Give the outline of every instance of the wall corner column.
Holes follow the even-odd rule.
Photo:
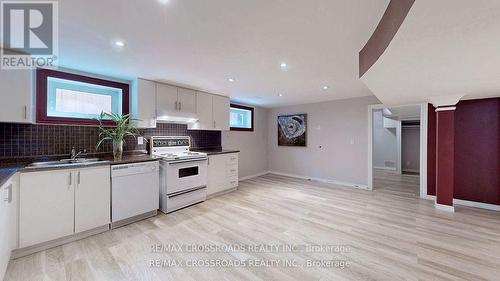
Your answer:
[[[436,204],[436,208],[441,210],[454,212],[453,198],[454,194],[454,128],[455,124],[454,117],[456,106],[447,106],[445,107],[437,107],[436,112],[437,125],[436,128]]]

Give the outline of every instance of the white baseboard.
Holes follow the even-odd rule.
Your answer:
[[[436,201],[436,196],[434,195],[424,195],[423,199],[429,200]]]
[[[455,210],[454,206],[452,206],[441,204],[435,203],[435,208],[441,210],[449,212],[455,212]]]
[[[454,204],[459,205],[465,206],[472,207],[480,208],[489,210],[500,211],[500,205],[489,204],[485,203],[471,201],[458,199],[453,199]]]
[[[453,199],[454,206],[455,205],[459,205],[463,206],[479,208],[483,209],[496,211],[500,211],[500,205],[489,204],[480,202],[476,202],[472,201],[457,199]],[[435,201],[437,196],[433,195],[426,195],[425,194],[424,199]]]
[[[385,170],[395,171],[397,170],[396,167],[387,167],[377,166],[373,166],[374,169]]]
[[[240,178],[239,177],[239,181],[243,181],[249,179],[261,176],[269,173],[269,171],[265,171],[263,172],[262,172],[252,175]]]
[[[370,190],[369,189],[367,185],[359,184],[352,183],[334,180],[328,179],[317,178],[300,175],[285,173],[273,171],[269,171],[270,174],[272,174],[291,177],[296,178],[308,180],[312,180],[320,182],[328,183],[333,184],[350,187],[362,189],[366,190]]]

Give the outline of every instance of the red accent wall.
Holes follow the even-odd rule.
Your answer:
[[[436,116],[435,107],[430,104],[428,106],[428,125],[427,148],[427,195],[436,195],[436,124]]]
[[[500,98],[462,101],[457,105],[455,116],[455,152],[454,179],[455,183],[454,192],[454,197],[459,199],[500,205]]]
[[[454,117],[455,111],[451,110],[449,111],[441,111],[437,112],[437,144],[436,153],[437,159],[436,164],[437,168],[436,193],[436,202],[439,204],[453,206],[454,188],[454,137],[455,133],[454,126]]]

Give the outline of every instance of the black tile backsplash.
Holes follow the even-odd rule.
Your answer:
[[[69,154],[73,146],[78,150],[86,149],[88,153],[108,153],[112,152],[112,142],[106,142],[96,151],[96,144],[98,140],[98,128],[89,126],[38,125],[34,124],[22,124],[0,123],[0,158],[30,157],[45,156],[53,156]],[[140,129],[140,134],[147,139],[152,136],[191,136],[191,144],[193,148],[221,148],[221,131],[196,131],[187,130],[187,125],[183,124],[158,123],[156,129]],[[146,145],[138,145],[135,138],[129,137],[124,145],[124,151],[142,150],[146,150]]]

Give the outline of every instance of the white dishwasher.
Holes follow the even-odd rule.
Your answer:
[[[146,162],[118,165],[111,166],[111,202],[111,227],[115,228],[156,215],[159,207],[159,161]]]

